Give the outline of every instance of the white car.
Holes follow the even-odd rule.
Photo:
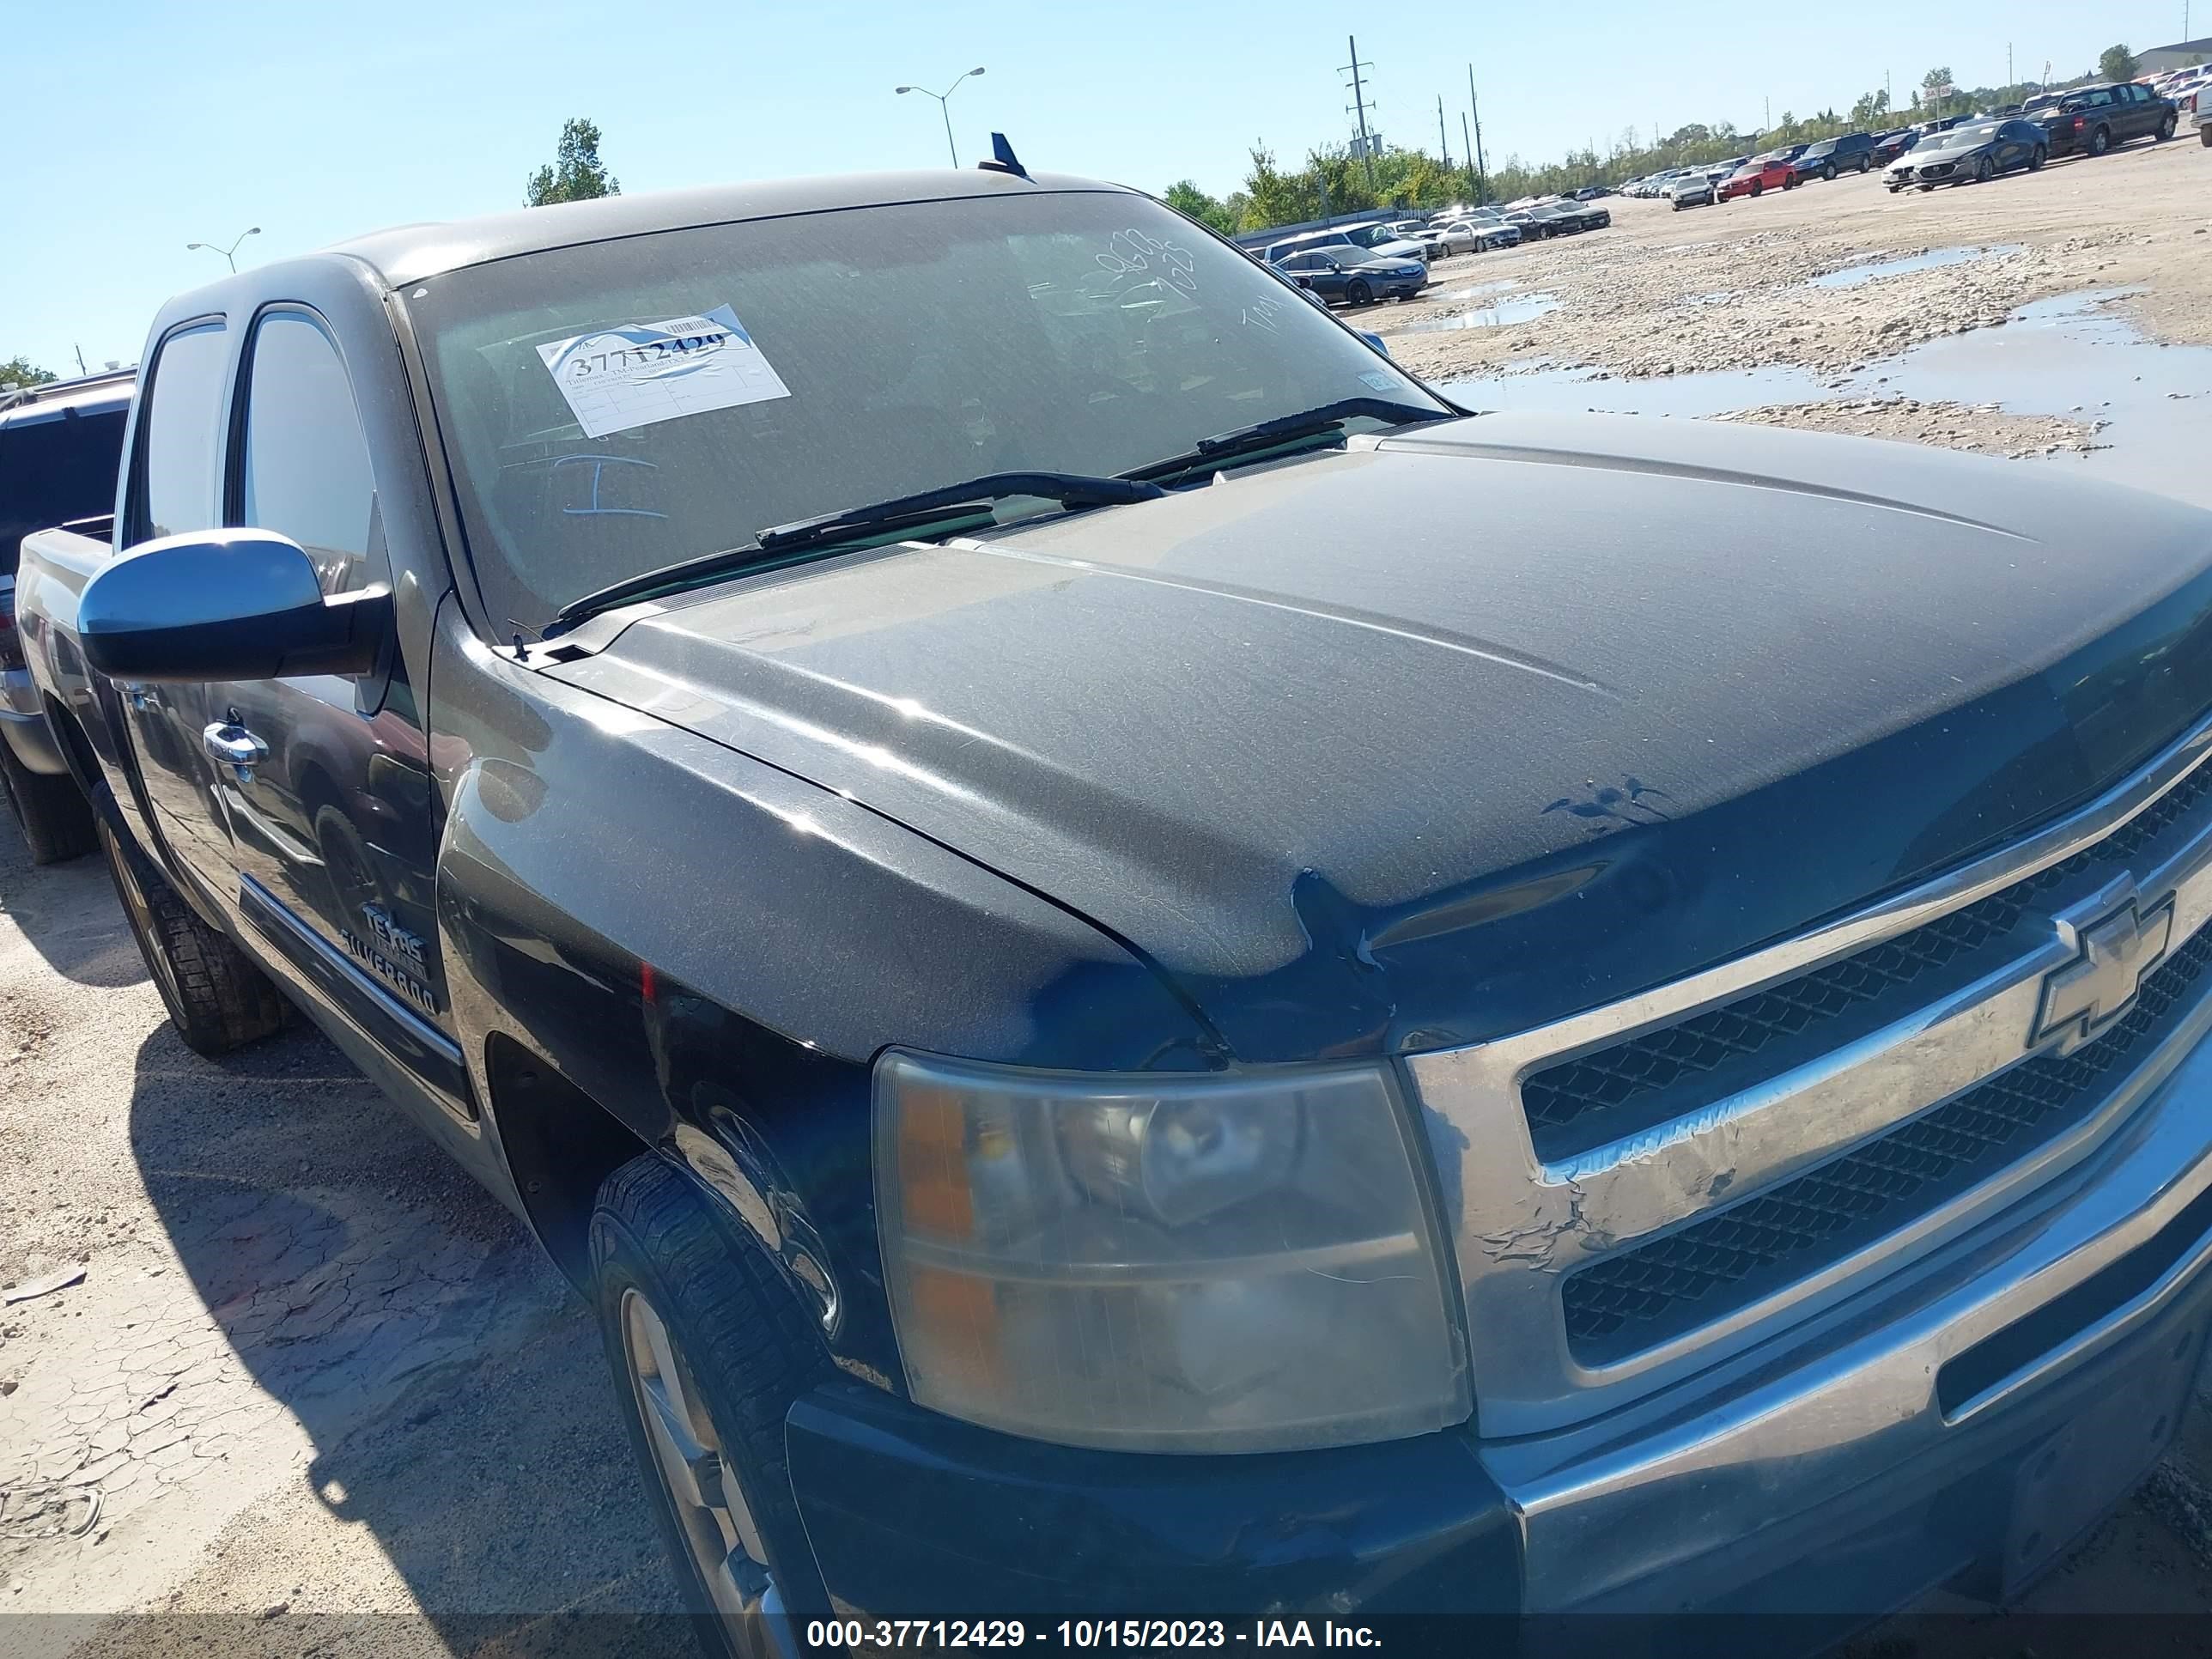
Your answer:
[[[1484,208],[1472,212],[1453,224],[1475,236],[1477,251],[1518,246],[1522,238],[1519,228],[1509,222],[1503,214],[1492,209]]]
[[[1677,175],[1668,181],[1664,188],[1664,194],[1673,210],[1679,211],[1689,206],[1714,204],[1717,198],[1715,181],[1710,173],[1700,170],[1694,170]]]

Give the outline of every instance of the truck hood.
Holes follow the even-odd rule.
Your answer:
[[[886,548],[726,584],[634,617],[604,647],[548,671],[846,794],[1087,917],[1154,963],[1202,1009],[1227,1050],[1248,1061],[1396,1051],[1480,1040],[1614,999],[1751,948],[2002,842],[2093,794],[2186,729],[2212,702],[2212,514],[2031,466],[1868,441],[1652,418],[1494,415],[1352,444],[1346,452],[1244,471],[1160,501],[1071,516],[942,545]]]

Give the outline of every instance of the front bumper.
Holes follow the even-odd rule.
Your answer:
[[[1679,1612],[1830,1613],[1847,1621],[1888,1612],[1941,1585],[1991,1601],[2008,1598],[2115,1505],[2164,1449],[2191,1394],[2212,1305],[2212,1048],[2198,1047],[2179,1063],[2091,1164],[1954,1246],[1951,1289],[1932,1301],[1880,1285],[1833,1312],[1826,1344],[1814,1358],[1733,1365],[1725,1389],[1704,1377],[1563,1433],[1483,1443],[1468,1429],[1362,1448],[1243,1457],[1145,1456],[1054,1447],[974,1429],[849,1382],[824,1387],[796,1405],[786,1426],[793,1488],[826,1584],[843,1612],[892,1617]]]

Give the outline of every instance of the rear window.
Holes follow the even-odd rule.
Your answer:
[[[109,412],[20,422],[0,427],[0,574],[14,574],[19,561],[21,540],[27,535],[70,520],[106,514],[113,510],[126,413],[119,409]]]

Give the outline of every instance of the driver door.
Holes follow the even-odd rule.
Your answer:
[[[366,676],[322,675],[210,685],[206,747],[233,757],[217,767],[242,913],[294,954],[317,963],[339,998],[370,996],[362,981],[441,1030],[447,1018],[432,898],[437,842],[425,730],[397,649],[387,649],[385,661]],[[371,458],[343,360],[326,323],[307,307],[277,306],[255,318],[239,381],[240,453],[233,473],[226,523],[277,531],[306,550],[326,598],[390,584]]]

